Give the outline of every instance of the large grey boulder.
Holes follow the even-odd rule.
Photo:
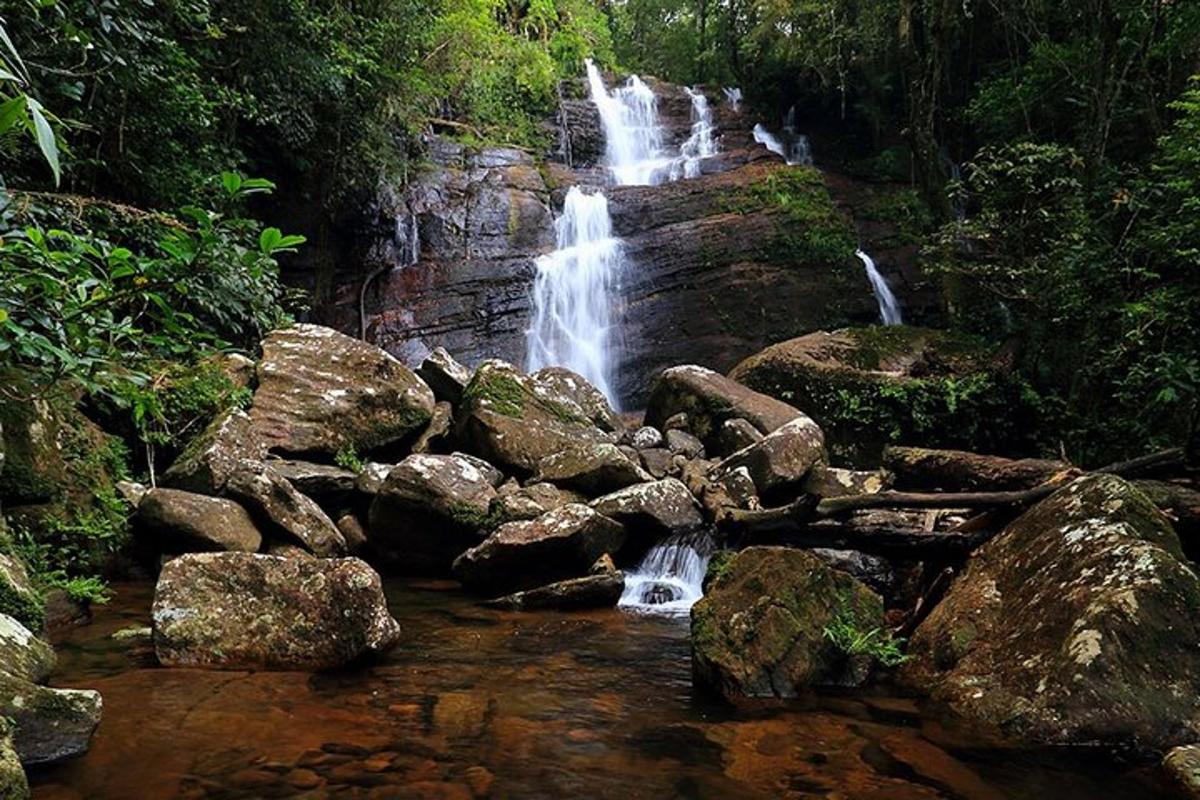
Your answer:
[[[578,406],[595,426],[606,432],[618,432],[623,427],[620,418],[610,405],[605,395],[579,374],[563,367],[546,367],[529,376],[536,392],[550,399],[566,399]]]
[[[460,363],[443,347],[436,347],[421,363],[417,369],[417,373],[431,389],[438,400],[447,402],[453,406],[461,402],[463,392],[471,377],[471,371]]]
[[[662,372],[653,386],[646,412],[646,424],[665,430],[667,420],[678,414],[686,414],[690,432],[717,450],[719,446],[717,439],[721,425],[728,419],[744,419],[763,434],[770,433],[798,416],[800,412],[788,404],[752,390],[714,371],[696,365],[686,365],[670,368]]]
[[[346,543],[336,526],[315,501],[300,492],[272,466],[260,461],[243,461],[229,476],[225,488],[228,495],[238,501],[251,512],[264,532],[273,537],[285,539],[301,546],[318,556],[328,558],[346,554]]]
[[[157,488],[148,490],[138,507],[136,514],[136,529],[143,542],[158,553],[179,553],[209,551],[231,551],[256,552],[261,548],[263,540],[261,533],[247,511],[235,501],[166,488]]]
[[[674,478],[633,485],[596,499],[589,505],[597,512],[624,525],[629,535],[627,548],[636,550],[635,557],[649,549],[654,543],[667,536],[692,532],[703,526],[704,522],[700,507],[694,496],[682,482]]]
[[[692,609],[692,651],[694,674],[700,683],[728,697],[792,697],[813,686],[856,686],[865,680],[871,662],[862,654],[848,653],[838,647],[831,633],[836,626],[864,633],[883,628],[883,604],[880,597],[850,575],[830,567],[806,551],[779,547],[752,547],[733,555],[715,557],[710,563],[705,595]]]
[[[1200,633],[1200,580],[1182,557],[1179,540],[1166,519],[1138,489],[1116,476],[1096,475],[1080,478],[1029,510],[977,552],[941,602],[915,632],[910,649],[913,659],[901,675],[908,683],[969,718],[997,728],[1015,741],[1039,745],[1084,744],[1163,750],[1178,743],[1200,741]]]
[[[534,520],[508,523],[499,528],[482,543],[459,556],[453,566],[455,576],[470,590],[491,595],[527,589],[548,583],[582,575],[602,556],[620,549],[626,534],[621,525],[580,504],[570,504],[549,512]]]
[[[812,469],[827,460],[822,432],[818,425],[805,415],[801,414],[756,442],[734,453],[719,463],[715,469],[718,474],[728,473],[744,467],[752,479],[760,497],[766,497],[795,487],[802,482]]]
[[[155,652],[163,665],[226,669],[322,670],[339,668],[366,656],[383,653],[397,642],[400,627],[389,613],[378,574],[360,559],[303,559],[240,553],[206,553],[183,555],[166,563],[156,585],[152,614]]]
[[[471,459],[453,455],[414,454],[406,458],[391,471],[371,504],[367,532],[370,549],[392,569],[408,574],[446,575],[457,556],[483,539],[491,503],[497,496],[489,475]]]
[[[652,480],[651,476],[621,451],[616,445],[609,443],[583,445],[566,449],[543,458],[537,465],[536,479],[594,496]]]
[[[494,360],[484,362],[476,371],[464,394],[457,421],[457,432],[467,450],[506,471],[527,475],[535,470],[542,459],[574,447],[610,441],[613,436],[597,427],[584,409],[568,396],[554,393],[546,386],[521,373],[509,364]]]
[[[432,390],[406,366],[378,347],[322,326],[301,324],[271,332],[263,341],[263,357],[258,366],[258,383],[250,416],[260,437],[270,449],[293,454],[320,454],[331,457],[344,450],[363,453],[397,442],[425,425],[433,414],[434,398]]]

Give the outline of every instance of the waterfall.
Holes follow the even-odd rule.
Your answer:
[[[878,303],[882,320],[885,325],[898,325],[903,324],[899,305],[886,280],[878,270],[872,258],[859,248],[855,254],[864,264],[867,275]]]
[[[733,111],[739,111],[743,98],[743,94],[741,89],[737,87],[724,87],[722,90],[727,103],[729,103]]]
[[[624,591],[618,603],[619,607],[639,612],[672,615],[686,615],[694,604],[702,597],[702,585],[714,544],[710,535],[704,532],[671,536],[654,546],[634,570],[626,572]]]
[[[612,321],[614,300],[623,262],[620,242],[612,234],[607,198],[600,192],[587,193],[573,186],[567,193],[563,213],[555,222],[557,250],[537,259],[532,301],[533,319],[527,334],[526,369],[532,372],[547,366],[564,366],[578,373],[600,390],[615,408],[617,404],[612,382]]]
[[[624,85],[610,93],[605,86],[598,68],[589,58],[586,63],[590,95],[599,113],[605,136],[607,164],[616,182],[621,185],[651,185],[660,181],[664,172],[669,169],[672,160],[663,154],[663,133],[658,121],[657,100],[652,90],[636,75],[630,77]]]
[[[716,154],[717,149],[713,136],[713,121],[707,98],[702,92],[684,87],[691,101],[691,114],[692,124],[690,137],[682,143],[680,150],[680,157],[672,163],[670,173],[671,180],[677,180],[682,177],[687,179],[699,177],[701,160]]]
[[[400,267],[412,266],[418,263],[420,250],[419,224],[416,214],[410,211],[406,216],[397,215],[395,219],[395,228],[393,240],[393,244],[398,255],[395,266]]]
[[[778,155],[787,159],[787,155],[783,143],[766,129],[762,124],[756,124],[753,129],[753,136],[756,143],[762,144],[770,151]]]
[[[806,135],[793,133],[787,159],[789,165],[795,165],[812,166],[814,162],[810,142]]]

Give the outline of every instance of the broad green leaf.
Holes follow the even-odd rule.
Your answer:
[[[32,97],[28,97],[26,103],[30,113],[38,145],[42,152],[54,175],[55,185],[59,185],[61,178],[58,147],[54,133],[43,111],[41,104]]]

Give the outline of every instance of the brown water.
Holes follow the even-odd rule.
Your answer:
[[[104,697],[104,720],[86,757],[33,774],[34,798],[399,798],[466,800],[473,798],[858,798],[879,800],[1041,798],[1133,799],[1158,796],[1162,788],[1102,761],[1089,763],[992,749],[921,714],[910,701],[885,697],[826,697],[801,703],[771,703],[736,709],[692,694],[686,621],[628,616],[620,612],[518,614],[480,609],[447,585],[407,583],[387,587],[393,611],[404,627],[404,644],[372,668],[332,675],[212,672],[155,668],[151,658],[109,638],[113,630],[147,623],[151,586],[119,586],[116,602],[61,642],[57,685],[99,688]]]

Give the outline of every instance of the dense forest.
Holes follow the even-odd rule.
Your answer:
[[[970,385],[948,382],[937,411],[914,407],[901,412],[935,427],[953,415],[960,430],[933,442],[1090,470],[1176,447],[1191,464],[1200,452],[1200,3],[1181,0],[455,0],[0,0],[0,425],[10,440],[0,451],[0,501],[21,510],[0,526],[0,551],[24,561],[36,590],[19,606],[30,620],[41,620],[51,591],[88,604],[110,599],[109,581],[138,571],[129,549],[134,503],[118,483],[154,485],[216,419],[252,404],[253,385],[233,375],[229,364],[262,357],[264,337],[294,321],[324,320],[309,268],[319,261],[343,270],[360,218],[387,186],[399,193],[432,168],[439,143],[524,153],[551,191],[568,101],[581,98],[588,64],[620,80],[632,74],[719,94],[737,86],[747,119],[777,126],[790,110],[824,147],[816,158],[866,186],[903,187],[878,217],[903,229],[935,301],[920,321],[992,348],[1006,364],[1006,396],[981,403]],[[775,176],[746,191],[739,203],[774,203],[810,220],[793,205],[815,184]],[[57,473],[15,434],[43,416],[61,425]],[[358,474],[367,460],[365,448],[340,443],[323,460]],[[909,427],[898,424],[888,444],[931,444],[904,440]],[[1021,420],[999,418],[1018,396]],[[858,413],[858,399],[842,397],[845,415]],[[479,523],[499,520],[484,504]]]

